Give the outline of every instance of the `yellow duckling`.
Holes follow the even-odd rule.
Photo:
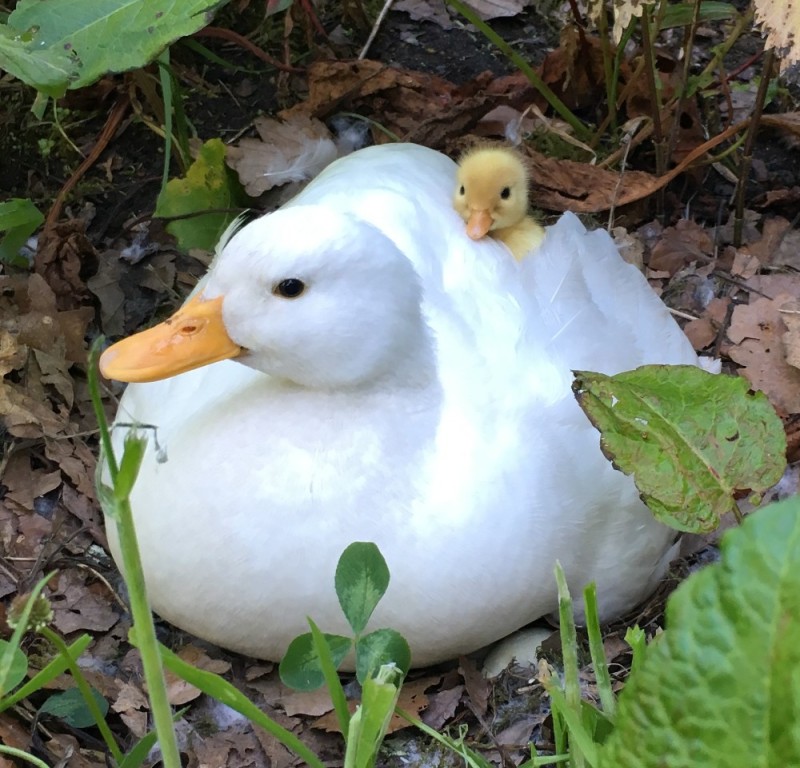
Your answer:
[[[482,147],[467,152],[459,162],[454,200],[455,209],[467,224],[467,234],[475,241],[489,234],[501,241],[509,248],[516,259],[520,260],[542,244],[545,233],[543,227],[528,213],[528,173],[525,165],[518,153],[511,149],[499,147]]]

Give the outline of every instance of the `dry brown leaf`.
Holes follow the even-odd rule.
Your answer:
[[[713,243],[707,231],[702,227],[693,221],[682,219],[675,226],[666,228],[652,249],[648,264],[649,268],[658,271],[666,271],[671,277],[692,262],[707,263],[713,251]]]
[[[775,47],[781,58],[781,68],[785,69],[792,65],[800,62],[800,4],[794,0],[754,0],[756,22],[762,25],[763,30],[766,34],[766,47]]]
[[[110,629],[119,619],[118,614],[112,609],[107,586],[100,582],[89,583],[90,576],[86,571],[75,569],[69,569],[59,572],[53,592],[49,597],[53,607],[54,617],[53,623],[60,632],[67,634],[80,629],[104,632]]]
[[[429,695],[428,707],[426,710],[422,719],[425,724],[439,731],[444,724],[450,721],[453,717],[461,700],[465,687],[464,685],[458,685]]]
[[[704,317],[693,320],[686,324],[683,328],[684,333],[687,337],[695,350],[699,352],[706,350],[716,339],[717,333],[710,318]]]
[[[48,493],[58,487],[61,483],[60,471],[47,471],[37,468],[32,468],[29,454],[25,452],[15,452],[11,456],[4,470],[2,481],[8,490],[7,495],[9,499],[14,501],[22,510],[33,512],[35,499]]]
[[[497,18],[501,18],[515,16],[521,13],[525,6],[529,4],[529,0],[464,0],[465,4],[475,10],[482,18],[487,20]]]
[[[444,0],[398,0],[392,5],[393,10],[408,13],[412,20],[417,21],[430,21],[436,24],[443,29],[447,30],[452,29],[455,25],[448,12],[448,7]]]
[[[774,298],[782,294],[787,294],[791,296],[796,296],[800,295],[800,274],[787,272],[785,273],[778,273],[762,274],[756,275],[746,281],[747,288],[764,295],[770,298]]]
[[[206,652],[194,645],[187,645],[176,654],[184,661],[197,668],[218,674],[223,674],[229,671],[231,664],[221,659],[212,659]],[[201,691],[192,685],[168,671],[165,674],[169,702],[174,706],[180,706],[196,699],[201,695]]]
[[[489,96],[475,92],[475,83],[460,88],[434,75],[390,67],[375,60],[357,61],[323,61],[310,65],[308,72],[309,95],[306,101],[280,113],[285,120],[298,113],[322,119],[335,112],[345,109],[373,116],[385,128],[406,141],[413,141],[433,147],[442,147],[451,139],[462,137],[483,115],[492,104]],[[387,135],[377,129],[373,134],[376,141],[388,141]]]
[[[776,299],[759,298],[747,305],[739,305],[734,310],[727,336],[734,345],[728,351],[730,358],[744,367],[740,373],[746,377],[754,388],[765,392],[774,406],[785,414],[800,412],[800,370],[792,367],[786,362],[782,340],[786,328],[778,308],[795,297],[788,295],[779,295]]]
[[[289,182],[305,181],[317,175],[338,156],[338,150],[327,127],[319,120],[297,113],[283,120],[266,117],[257,117],[254,123],[261,140],[244,138],[235,146],[228,147],[226,151],[226,163],[236,171],[249,196],[257,197],[266,191]]]
[[[469,697],[474,709],[481,717],[486,713],[488,706],[488,702],[491,689],[489,681],[485,678],[473,660],[469,657],[461,657],[459,661],[459,671],[464,680]]]
[[[325,687],[314,691],[307,692],[299,691],[292,691],[281,698],[280,703],[287,715],[292,716],[300,715],[314,717],[319,717],[333,710],[333,704],[329,693]]]
[[[46,228],[41,235],[34,263],[35,272],[43,276],[56,295],[59,309],[73,309],[90,300],[90,295],[85,282],[97,269],[98,258],[95,250],[85,233],[85,223],[77,218],[69,221],[58,223],[52,228]]]
[[[580,162],[550,158],[526,147],[532,179],[531,198],[532,205],[550,210],[595,213],[608,210],[613,206],[622,206],[648,196],[660,186],[658,178],[642,171],[628,171],[623,174]]]
[[[425,694],[426,690],[439,682],[441,678],[437,676],[404,683],[401,689],[397,706],[414,716],[419,717],[421,712],[428,707],[428,699]],[[312,727],[329,732],[340,732],[337,716],[335,712],[330,711],[312,723]],[[391,733],[409,727],[409,723],[397,715],[393,715],[386,733]],[[348,700],[348,707],[351,713],[355,711],[358,702]]]
[[[111,705],[111,709],[119,714],[125,724],[137,738],[141,738],[147,732],[148,720],[149,702],[146,695],[141,688],[130,683],[126,682],[121,687],[115,699]]]
[[[787,363],[795,368],[800,369],[800,301],[795,299],[784,303],[779,306],[779,311],[787,328],[787,332],[782,337],[785,353]]]
[[[102,768],[107,765],[104,754],[99,751],[95,752],[87,748],[82,748],[78,739],[73,736],[65,734],[52,734],[52,738],[44,743],[48,751],[55,759],[49,764],[71,768]]]
[[[9,712],[2,712],[0,715],[0,743],[6,746],[22,750],[26,750],[30,748],[32,737],[30,729],[22,726],[18,720],[10,716]]]
[[[762,266],[760,260],[754,255],[750,251],[746,246],[740,249],[736,249],[732,266],[730,271],[732,276],[748,279],[758,273]]]

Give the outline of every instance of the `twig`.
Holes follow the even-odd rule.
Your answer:
[[[392,5],[395,0],[385,0],[384,4],[374,24],[367,40],[358,57],[358,60],[363,60],[367,53],[378,32],[380,27]]]
[[[746,187],[752,162],[753,149],[768,91],[768,87],[773,75],[773,66],[775,59],[774,49],[770,48],[766,53],[764,61],[762,75],[744,144],[736,196],[736,200],[733,239],[733,245],[737,248],[741,245],[741,241],[743,225],[744,201]]]
[[[129,105],[129,100],[127,94],[121,94],[117,99],[95,144],[87,156],[62,187],[57,196],[49,212],[44,225],[45,230],[53,228],[57,222],[67,196],[85,174],[94,164],[108,145],[116,132]]]
[[[271,56],[262,49],[243,36],[230,29],[210,26],[202,29],[195,33],[195,37],[206,37],[216,39],[220,39],[237,44],[261,60],[282,71],[294,73],[304,73],[305,69],[295,67],[283,63]]]

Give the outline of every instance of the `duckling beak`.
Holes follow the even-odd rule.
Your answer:
[[[483,210],[472,210],[467,221],[467,233],[470,238],[477,241],[487,235],[491,228],[493,223],[492,217],[489,211],[485,209]]]
[[[101,373],[107,378],[128,382],[149,382],[167,378],[209,364],[234,357],[242,353],[242,348],[231,340],[224,326],[222,315],[223,297],[206,300],[201,293],[191,299],[165,322],[120,341],[110,347],[101,355],[99,363]]]

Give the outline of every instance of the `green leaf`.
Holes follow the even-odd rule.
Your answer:
[[[374,543],[356,542],[346,548],[339,559],[335,575],[335,588],[342,609],[354,633],[359,634],[363,631],[372,613],[388,587],[390,576],[388,567],[379,549]]]
[[[694,14],[694,3],[685,3],[667,4],[658,26],[660,30],[682,26],[688,26],[693,22]],[[738,11],[734,6],[728,3],[711,0],[706,0],[700,3],[699,20],[703,22],[716,21],[724,21],[738,17]]]
[[[307,633],[299,636],[292,641],[279,666],[279,673],[282,681],[288,686],[297,690],[306,691],[316,690],[324,684],[325,680],[320,661],[311,633]],[[324,637],[327,642],[335,667],[338,668],[352,646],[352,639],[345,637],[325,633]]]
[[[276,14],[286,10],[291,7],[293,0],[267,0],[266,9],[266,16],[268,16]]]
[[[740,528],[729,531],[723,538],[721,560],[690,576],[671,597],[666,608],[666,631],[648,647],[643,661],[632,674],[618,702],[616,727],[601,753],[601,768],[765,768],[800,765],[800,497],[795,497],[751,514]]]
[[[47,95],[56,98],[63,96],[70,81],[78,79],[79,63],[74,55],[63,49],[42,49],[33,34],[26,34],[5,24],[0,24],[0,68]]]
[[[352,751],[353,757],[348,754],[348,763],[356,768],[372,768],[375,764],[377,754],[391,719],[400,691],[401,681],[404,673],[391,663],[380,668],[375,676],[365,681],[363,685],[361,703],[351,719],[348,737],[348,753]]]
[[[91,635],[85,634],[68,646],[68,659],[63,654],[59,654],[42,669],[10,696],[0,698],[0,713],[39,690],[43,688],[51,681],[68,669],[70,660],[76,660],[89,645],[92,639]]]
[[[386,665],[393,664],[405,675],[409,671],[411,660],[411,652],[408,644],[404,637],[396,631],[391,629],[379,629],[356,640],[356,671],[358,680],[362,685],[376,674],[379,669]]]
[[[182,679],[243,715],[256,725],[264,729],[301,758],[310,768],[324,768],[322,761],[292,733],[267,716],[245,696],[230,683],[214,673],[198,669],[184,661],[174,653],[160,644],[159,649],[165,667]]]
[[[308,618],[315,651],[318,657],[320,668],[334,707],[341,733],[347,738],[350,716],[346,695],[337,671],[341,661],[336,661],[333,657],[330,646],[325,636],[312,619]]]
[[[60,719],[74,728],[84,728],[96,725],[88,705],[77,687],[53,695],[40,707],[39,714],[49,714]],[[109,705],[103,696],[92,687],[91,692],[103,716],[107,713]]]
[[[222,0],[104,0],[21,0],[8,18],[9,31],[30,38],[31,48],[41,52],[43,58],[50,62],[55,53],[77,56],[79,67],[68,71],[69,87],[74,88],[90,85],[108,72],[120,72],[144,66],[154,60],[162,50],[179,38],[193,34],[210,22],[215,8],[222,4]],[[52,67],[63,59],[55,58]],[[41,76],[34,72],[33,79]]]
[[[114,487],[114,496],[117,503],[128,499],[138,475],[147,445],[147,439],[140,434],[136,429],[129,429],[125,436],[123,453]]]
[[[144,764],[153,748],[157,742],[158,734],[154,729],[147,733],[126,753],[123,761],[119,764],[119,768],[137,768]]]
[[[189,168],[184,178],[171,180],[158,200],[155,215],[165,218],[198,214],[170,222],[166,228],[177,239],[179,247],[185,250],[196,248],[212,251],[230,222],[237,216],[235,212],[202,213],[206,211],[247,207],[248,201],[236,176],[225,164],[225,146],[220,139],[211,139],[204,144],[197,158]]]
[[[618,469],[632,475],[642,498],[659,520],[679,530],[703,532],[715,529],[722,515],[735,509],[734,492],[742,489],[760,494],[779,481],[785,466],[785,435],[779,418],[763,393],[748,393],[748,383],[741,377],[710,374],[692,366],[647,366],[611,377],[600,374],[577,371],[573,387],[579,402],[593,424],[602,432],[601,448]]]
[[[0,232],[6,233],[0,241],[0,262],[12,264],[19,266],[28,266],[28,261],[19,255],[20,250],[27,240],[44,220],[44,216],[30,200],[16,198],[0,204]]]
[[[3,685],[0,689],[0,698],[5,698],[5,695],[12,690],[23,681],[26,675],[28,667],[27,655],[16,645],[4,640],[0,640],[0,666],[4,666],[8,670]]]

